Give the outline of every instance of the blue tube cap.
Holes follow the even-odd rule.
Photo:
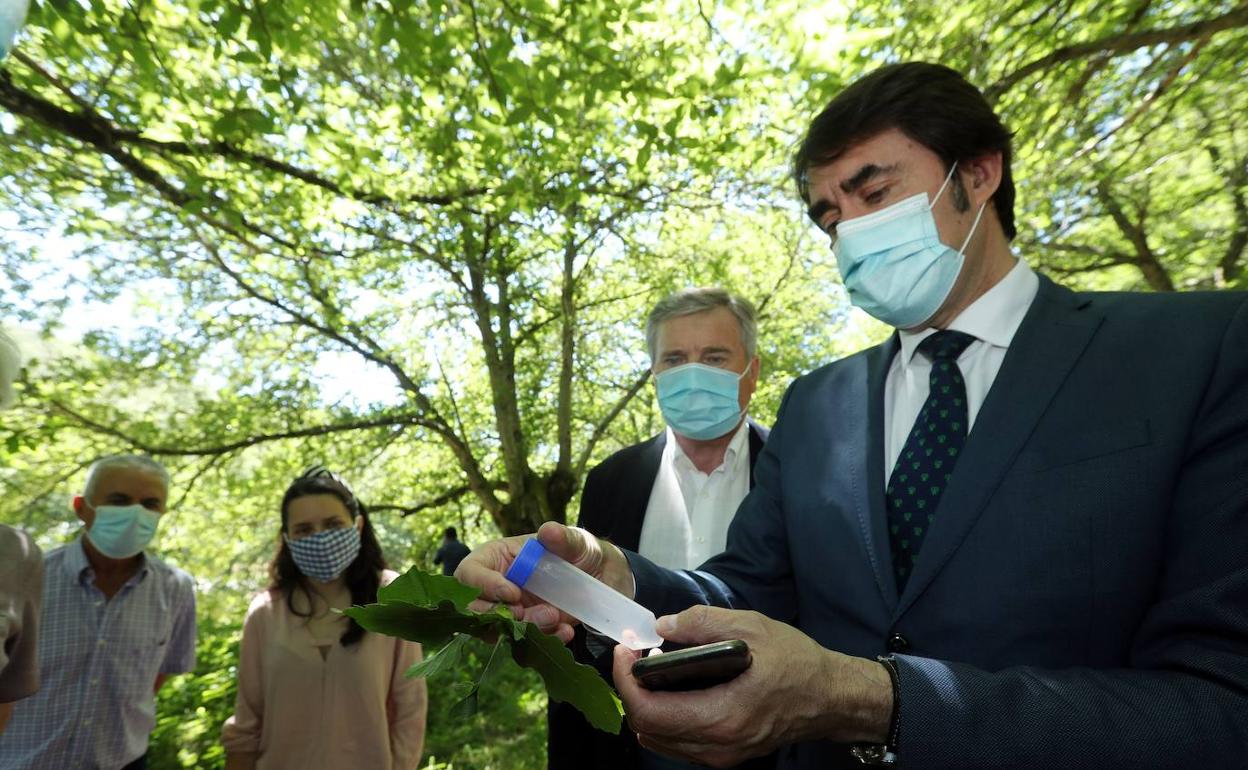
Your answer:
[[[541,558],[548,552],[537,539],[533,538],[526,542],[505,575],[506,579],[523,588],[532,574]]]

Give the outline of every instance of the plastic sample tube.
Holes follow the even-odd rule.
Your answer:
[[[508,580],[576,618],[589,628],[635,650],[659,647],[663,642],[656,629],[656,618],[649,610],[547,550],[535,539],[530,539],[524,546],[505,575]]]

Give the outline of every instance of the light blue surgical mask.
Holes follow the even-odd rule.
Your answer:
[[[927,193],[918,193],[878,211],[840,223],[836,229],[835,254],[845,287],[853,304],[880,320],[900,329],[915,328],[932,318],[947,299],[963,266],[965,248],[976,229],[986,203],[981,206],[961,248],[956,250],[941,242],[932,210],[948,185],[956,167],[956,163],[929,205]]]
[[[0,60],[4,59],[11,48],[14,40],[24,21],[28,7],[28,0],[0,0]]]
[[[86,535],[98,551],[109,558],[124,559],[132,557],[143,551],[151,541],[156,531],[160,515],[137,504],[126,506],[100,506],[95,508],[96,516]]]
[[[677,433],[695,440],[707,440],[723,436],[737,426],[743,415],[739,402],[739,382],[750,370],[749,365],[742,374],[698,363],[689,363],[660,372],[655,376],[659,406],[666,422]]]

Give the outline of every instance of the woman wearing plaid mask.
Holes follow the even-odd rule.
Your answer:
[[[423,744],[426,704],[424,680],[404,678],[404,671],[421,658],[420,644],[373,634],[333,610],[375,602],[378,587],[398,576],[387,568],[367,513],[342,478],[317,465],[292,482],[282,500],[279,548],[271,566],[272,584],[252,602],[244,627],[239,668],[239,687],[234,715],[224,724],[223,741],[227,754],[226,770],[280,768],[306,770],[360,767],[407,770],[418,767]]]

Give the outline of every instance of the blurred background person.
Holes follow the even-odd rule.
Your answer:
[[[444,531],[442,545],[436,553],[432,563],[436,565],[441,565],[442,574],[448,576],[453,575],[460,561],[470,553],[470,549],[457,538],[457,531],[455,527],[449,525]]]
[[[419,765],[423,746],[427,703],[424,679],[404,677],[405,671],[422,658],[418,643],[367,632],[354,621],[332,610],[376,602],[378,588],[398,576],[388,569],[366,511],[344,480],[318,465],[295,480],[287,489],[280,506],[281,527],[278,550],[271,566],[272,585],[253,599],[244,624],[239,667],[239,684],[234,713],[225,723],[222,736],[228,770],[262,769],[329,770],[364,768],[379,770],[411,770]]]

